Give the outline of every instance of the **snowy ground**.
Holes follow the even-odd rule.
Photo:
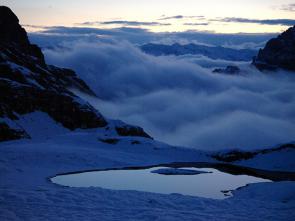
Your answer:
[[[293,149],[286,149],[279,151],[275,152],[266,154],[259,154],[255,157],[251,159],[235,163],[238,165],[262,169],[276,171],[288,171],[295,172],[295,150]]]
[[[223,200],[217,200],[173,194],[168,195],[131,191],[117,191],[98,188],[72,188],[62,187],[51,183],[48,178],[60,173],[93,169],[117,167],[151,165],[179,161],[197,161],[201,162],[212,161],[204,152],[194,150],[171,147],[162,143],[143,138],[115,137],[121,139],[116,145],[100,142],[101,137],[116,135],[102,129],[70,132],[58,130],[54,124],[41,112],[22,120],[22,124],[28,131],[29,124],[31,134],[38,133],[39,139],[4,142],[0,144],[0,220],[128,220],[246,220],[294,220],[295,214],[295,182],[285,182],[253,184],[235,191],[234,197]],[[43,122],[46,127],[43,132],[49,136],[42,136],[42,130],[34,128],[36,121]],[[134,140],[139,141],[140,144],[131,144]],[[271,163],[270,168],[275,168],[275,162]],[[50,135],[50,131],[61,134]]]

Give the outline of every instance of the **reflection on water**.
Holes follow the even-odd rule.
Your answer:
[[[212,173],[203,173],[195,175],[163,175],[150,172],[155,170],[164,168],[166,167],[154,167],[147,169],[126,170],[128,169],[89,172],[85,172],[74,174],[57,176],[51,179],[52,182],[58,184],[71,187],[98,187],[116,190],[133,190],[168,194],[173,193],[177,193],[185,195],[198,196],[217,199],[223,199],[229,197],[230,193],[224,193],[224,190],[234,190],[247,184],[251,183],[266,182],[271,182],[268,180],[246,175],[233,175],[210,168],[204,168],[200,169],[196,168],[182,168],[185,169],[206,171]]]

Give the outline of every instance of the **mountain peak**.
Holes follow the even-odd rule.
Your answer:
[[[40,48],[36,45],[30,43],[26,32],[24,28],[22,28],[17,17],[12,11],[11,9],[5,6],[0,6],[0,49],[3,51],[7,49],[13,53],[17,53],[18,52],[27,54],[32,56],[36,58],[41,66],[45,66],[45,60]]]
[[[5,6],[0,6],[0,11],[1,13],[0,16],[2,24],[4,20],[5,23],[5,18],[8,22],[12,21],[15,21],[17,24],[19,21],[17,17],[9,7]]]
[[[258,55],[254,59],[253,64],[260,70],[272,70],[277,68],[281,68],[293,71],[295,71],[295,25],[281,34],[276,38],[269,40],[264,48],[259,51]]]
[[[19,21],[17,17],[11,10],[11,9],[5,6],[0,6],[0,39],[2,43],[14,42],[14,43],[22,45],[28,45],[29,43],[27,35],[24,29],[20,26]]]

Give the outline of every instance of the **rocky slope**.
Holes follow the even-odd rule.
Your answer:
[[[212,157],[217,160],[223,162],[230,163],[238,161],[251,159],[258,155],[263,155],[275,152],[277,152],[285,150],[295,150],[295,144],[293,143],[286,143],[288,144],[283,144],[278,146],[278,147],[264,149],[260,150],[252,151],[244,151],[236,150],[225,152],[213,154]]]
[[[259,51],[258,55],[254,58],[253,63],[258,69],[263,70],[274,70],[278,68],[286,69],[288,70],[295,71],[295,25],[283,33],[276,38],[274,38],[267,42],[265,47]]]
[[[0,5],[0,106],[0,141],[24,138],[29,138],[30,136],[17,121],[22,115],[38,111],[45,112],[54,120],[70,130],[80,128],[84,129],[102,127],[106,126],[107,122],[101,114],[89,104],[73,94],[68,88],[76,88],[88,94],[96,96],[90,89],[72,70],[60,68],[46,64],[44,57],[39,47],[30,43],[28,39],[26,31],[19,25],[19,21],[15,14],[7,7]],[[132,135],[147,136],[141,128],[129,126],[129,131],[132,127]],[[128,130],[123,135],[128,136]]]

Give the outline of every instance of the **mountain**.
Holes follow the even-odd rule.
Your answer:
[[[263,70],[273,70],[279,68],[288,70],[295,71],[295,25],[286,31],[281,34],[276,38],[269,40],[264,48],[259,50],[258,55],[254,58],[253,63],[258,69]]]
[[[39,47],[30,43],[28,39],[26,31],[19,25],[19,21],[17,17],[8,7],[0,6],[0,105],[0,141],[10,140],[24,138],[30,138],[30,134],[25,130],[20,122],[20,118],[27,114],[38,112],[46,113],[52,119],[57,123],[70,130],[105,127],[108,123],[106,119],[94,108],[86,102],[72,93],[69,88],[75,88],[89,95],[95,96],[91,89],[71,70],[57,67],[46,64],[44,57]],[[142,136],[149,137],[141,128],[128,125],[122,125],[116,129],[118,134],[124,136]],[[39,122],[40,125],[46,122]]]
[[[151,43],[140,46],[141,50],[148,54],[158,56],[162,56],[173,55],[178,56],[190,54],[193,55],[201,55],[206,56],[212,59],[220,59],[234,61],[250,61],[257,53],[257,51],[248,49],[235,49],[227,48],[219,46],[213,47],[203,45],[191,44],[182,45],[177,43],[170,45],[158,44]]]
[[[235,75],[240,73],[241,71],[239,67],[230,65],[225,68],[218,68],[213,70],[213,73],[227,74],[231,75]]]

